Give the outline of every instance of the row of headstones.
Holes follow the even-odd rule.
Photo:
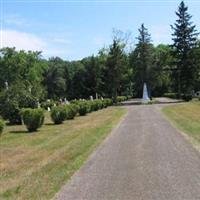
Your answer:
[[[60,97],[59,102],[61,105],[69,105],[70,103],[66,98],[62,99]],[[37,103],[37,107],[40,108],[41,106],[39,100]],[[93,101],[94,101],[94,100],[93,96],[90,96],[90,100]],[[51,111],[51,108],[49,107],[46,108],[48,109],[46,110]],[[82,98],[78,99],[81,101],[85,101],[85,99],[80,99]],[[56,107],[56,106],[55,102],[53,106]],[[99,98],[102,100],[103,100],[103,97]],[[51,101],[49,99],[46,101]],[[98,95],[97,98],[95,99],[98,99]]]

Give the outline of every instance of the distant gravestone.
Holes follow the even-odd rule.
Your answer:
[[[90,100],[93,101],[93,96],[90,96]]]
[[[150,100],[148,94],[147,86],[145,82],[143,88],[143,95],[142,100],[145,104],[145,102],[149,102]]]
[[[67,105],[71,103],[65,98],[64,99],[64,104],[68,104]]]

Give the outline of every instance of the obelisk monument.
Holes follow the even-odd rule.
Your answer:
[[[148,94],[147,86],[145,82],[143,88],[143,95],[142,100],[144,103],[150,101]]]

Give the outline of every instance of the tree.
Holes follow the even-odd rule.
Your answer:
[[[106,66],[104,71],[105,81],[105,86],[107,89],[107,95],[113,98],[116,103],[117,96],[121,91],[121,87],[122,77],[124,70],[125,67],[124,62],[124,44],[119,40],[114,38],[113,43],[110,47],[107,60],[106,62]]]
[[[197,46],[197,47],[194,51],[194,57],[196,61],[197,72],[195,78],[195,85],[194,87],[195,91],[199,91],[200,89],[200,41],[199,39]]]
[[[99,62],[98,57],[90,56],[92,57],[84,58],[82,61],[85,67],[85,86],[87,90],[87,95],[88,97],[91,96],[95,97],[97,92],[98,94],[99,92],[99,87],[101,79],[100,78],[100,66]]]
[[[150,71],[150,76],[149,74],[150,80],[151,92],[153,96],[161,96],[165,93],[167,92],[171,92],[172,83],[171,78],[171,63],[173,62],[173,58],[171,54],[171,47],[168,45],[161,44],[155,47],[154,46],[153,57],[153,63],[152,67]]]
[[[173,50],[175,59],[176,69],[173,76],[177,83],[177,87],[176,89],[180,97],[182,93],[187,94],[185,93],[190,93],[194,88],[195,78],[197,71],[196,58],[195,60],[194,53],[194,49],[196,48],[197,44],[197,36],[198,34],[195,28],[196,27],[191,21],[191,17],[192,17],[188,12],[188,7],[186,6],[185,5],[183,1],[179,4],[178,11],[177,10],[176,14],[178,18],[175,23],[173,27],[172,25],[171,27],[174,32],[173,35],[172,33],[174,43],[173,44]]]
[[[138,41],[138,42],[136,45],[136,47],[130,56],[130,64],[133,68],[134,77],[133,83],[134,81],[135,94],[137,97],[141,97],[142,95],[142,91],[144,83],[145,82],[146,82],[148,86],[150,81],[149,73],[152,66],[153,45],[151,43],[151,38],[149,33],[148,32],[147,28],[145,28],[144,24],[142,24],[139,30],[139,36],[137,37]]]
[[[5,83],[7,82],[9,86],[15,85],[15,84],[20,82],[26,85],[29,91],[30,89],[32,93],[32,94],[39,99],[41,99],[44,95],[44,89],[41,84],[41,83],[43,79],[43,72],[47,66],[45,61],[41,58],[41,52],[34,52],[30,51],[26,52],[21,50],[22,51],[16,51],[15,48],[2,48],[0,51],[0,88],[1,90],[5,89]]]
[[[54,57],[56,58],[51,58],[49,61],[49,67],[44,74],[45,79],[44,80],[44,85],[46,86],[48,94],[48,98],[59,99],[57,98],[65,97],[67,96],[67,92],[69,76],[68,74],[67,63],[60,58],[58,57]]]

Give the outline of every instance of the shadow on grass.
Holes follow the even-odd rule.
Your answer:
[[[51,123],[46,123],[43,125],[48,126],[57,125],[53,123],[53,122]],[[58,125],[59,125],[59,124],[58,123]]]
[[[27,134],[28,133],[29,135],[30,132],[22,130],[18,130],[16,131],[11,131],[8,133],[17,134]]]

